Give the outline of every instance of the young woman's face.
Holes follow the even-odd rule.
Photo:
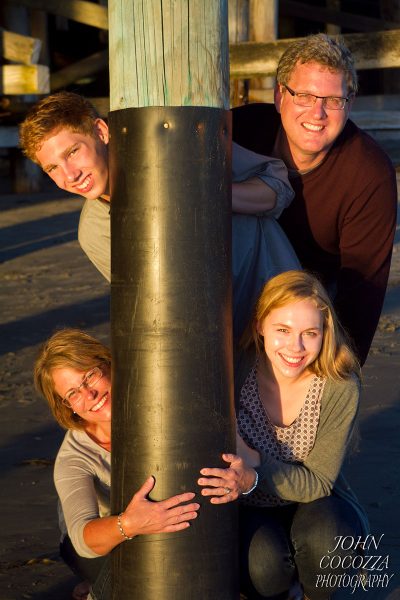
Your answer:
[[[306,299],[289,303],[282,307],[272,310],[264,320],[258,323],[258,331],[264,338],[264,349],[272,370],[277,380],[296,379],[309,372],[308,368],[319,355],[323,340],[323,317],[321,312],[311,300]]]
[[[84,420],[93,423],[107,422],[111,421],[111,383],[109,366],[100,365],[101,373],[93,375],[93,370],[84,372],[68,367],[64,367],[53,370],[52,374],[55,390],[63,399],[67,399],[70,408]]]

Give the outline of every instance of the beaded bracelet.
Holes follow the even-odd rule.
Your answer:
[[[255,481],[253,485],[248,491],[244,492],[242,492],[242,495],[247,495],[254,491],[258,484],[258,480],[259,478],[257,470],[256,472],[256,476]]]
[[[120,532],[123,537],[127,540],[131,540],[134,538],[129,536],[125,533],[125,532],[122,526],[121,520],[121,516],[125,513],[121,512],[118,516],[117,520],[117,524]]]

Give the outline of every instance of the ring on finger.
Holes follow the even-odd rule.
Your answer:
[[[226,495],[230,493],[231,491],[231,489],[227,487],[223,489],[225,490],[224,491]]]

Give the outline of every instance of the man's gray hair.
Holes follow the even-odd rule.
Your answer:
[[[277,83],[283,85],[288,84],[292,73],[297,63],[303,64],[315,62],[328,68],[329,70],[344,73],[348,89],[348,94],[356,94],[358,87],[357,75],[354,63],[354,59],[349,49],[345,45],[342,39],[329,36],[320,32],[295,41],[290,45],[281,57],[277,70]]]

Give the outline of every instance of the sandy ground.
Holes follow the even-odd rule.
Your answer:
[[[53,421],[43,400],[34,392],[32,384],[32,364],[40,343],[59,326],[80,326],[107,342],[109,335],[109,287],[79,249],[75,234],[82,200],[53,193],[29,197],[0,195],[1,232],[0,253],[0,421],[1,425],[0,482],[0,600],[67,600],[76,581],[58,557],[58,534],[56,510],[56,495],[52,482],[52,465],[63,434]],[[368,511],[372,534],[378,539],[382,536],[377,550],[370,549],[367,554],[388,556],[383,569],[372,574],[392,576],[387,586],[353,592],[348,586],[340,592],[340,598],[363,598],[367,600],[400,599],[400,518],[399,514],[400,402],[400,230],[396,239],[391,276],[384,311],[364,373],[364,385],[360,423],[361,437],[359,449],[350,459],[347,470],[352,485]]]

